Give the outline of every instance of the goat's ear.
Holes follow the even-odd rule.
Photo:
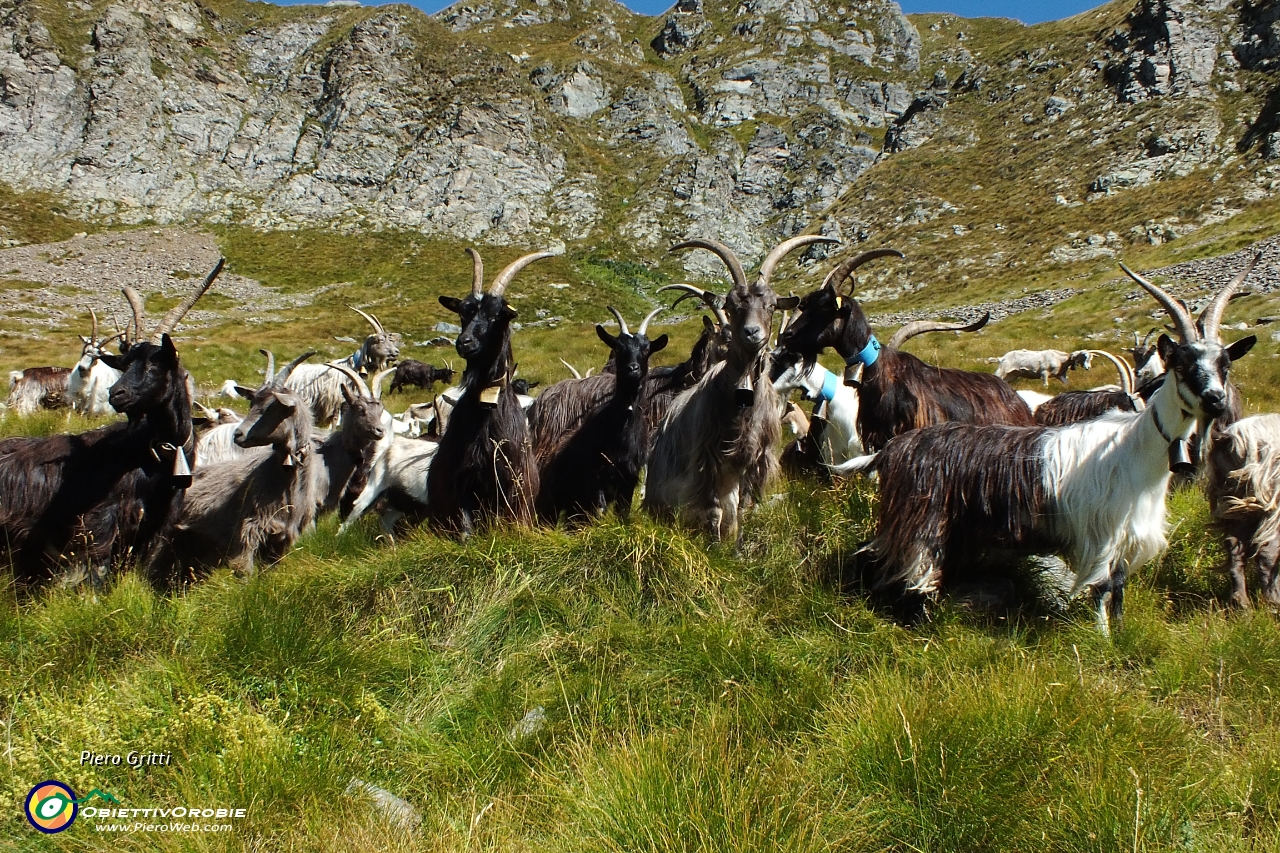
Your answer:
[[[1257,335],[1251,335],[1234,342],[1227,347],[1226,352],[1233,363],[1248,353],[1257,342]]]
[[[123,356],[118,356],[104,353],[100,356],[100,360],[108,366],[114,369],[122,372],[125,368],[125,360]]]
[[[460,314],[463,300],[449,296],[440,296],[439,301],[441,305],[452,312]]]
[[[237,394],[243,398],[252,401],[256,395],[256,390],[248,388],[237,383],[234,387]]]
[[[356,399],[346,382],[343,382],[340,386],[343,397],[348,405],[354,405]]]
[[[788,296],[786,297],[779,297],[776,302],[776,309],[789,311],[795,309],[799,303],[799,297],[795,296]]]
[[[175,365],[178,363],[178,354],[171,338],[166,332],[162,337],[159,351],[163,358]]]
[[[668,335],[664,333],[657,338],[650,341],[650,354],[655,353],[665,348],[669,341]]]
[[[509,305],[504,304],[502,309],[501,316],[506,319],[509,320],[513,319],[518,316],[518,311]]]
[[[274,392],[275,399],[283,405],[291,409],[297,409],[300,404],[300,399],[294,392],[277,388]]]
[[[1157,350],[1160,357],[1166,368],[1172,368],[1176,355],[1177,345],[1169,335],[1162,333],[1157,341]]]
[[[710,332],[714,332],[715,330],[714,324],[710,318],[704,314],[702,317],[704,326],[706,330]]]
[[[601,325],[597,324],[595,328],[598,336],[604,343],[612,349],[616,348],[618,344],[618,338],[612,335]]]

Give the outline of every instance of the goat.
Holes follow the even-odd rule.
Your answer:
[[[451,383],[454,375],[454,370],[450,367],[439,368],[413,359],[407,359],[397,364],[390,386],[390,393],[396,393],[400,388],[408,386],[416,387],[426,390],[437,382]]]
[[[12,438],[0,441],[0,554],[7,558],[19,583],[44,581],[59,568],[80,567],[97,583],[111,567],[150,553],[156,536],[181,506],[183,493],[192,480],[189,465],[195,450],[188,379],[169,334],[191,306],[212,284],[222,266],[221,260],[199,289],[170,312],[153,331],[152,340],[141,341],[141,302],[133,302],[135,336],[121,355],[103,354],[101,360],[122,373],[107,397],[112,407],[128,420],[78,435],[60,435],[43,438]]]
[[[515,391],[510,387],[514,366],[511,350],[511,322],[518,314],[502,296],[514,276],[532,262],[555,255],[551,252],[530,253],[509,264],[495,277],[487,294],[483,292],[483,264],[478,252],[468,248],[473,260],[472,292],[463,299],[439,296],[442,306],[460,315],[462,330],[455,343],[457,353],[467,361],[460,394],[440,439],[439,451],[428,472],[428,515],[435,524],[469,535],[480,516],[531,522],[539,484],[537,467],[532,455],[527,418]]]
[[[679,364],[671,366],[661,366],[650,369],[646,377],[646,387],[644,396],[646,425],[650,436],[654,436],[673,400],[682,392],[696,385],[715,363],[723,361],[727,352],[728,331],[703,314],[704,329],[692,347],[689,357]]]
[[[63,408],[69,404],[69,385],[71,369],[60,367],[35,367],[11,372],[9,376],[9,392],[5,407],[21,416],[27,416],[43,409],[53,410]]]
[[[1156,378],[1164,373],[1165,368],[1159,357],[1155,343],[1150,342],[1151,337],[1158,329],[1151,329],[1144,337],[1139,338],[1138,332],[1134,332],[1134,345],[1130,350],[1134,363],[1138,380],[1143,381]]]
[[[540,519],[554,523],[563,512],[571,518],[602,513],[614,505],[625,519],[629,514],[639,474],[648,454],[649,439],[644,400],[650,356],[666,347],[669,338],[665,334],[651,340],[646,336],[650,321],[661,309],[652,310],[633,335],[619,312],[610,305],[621,332],[615,338],[601,324],[596,326],[597,335],[611,350],[612,370],[593,377],[560,381],[543,391],[529,411],[532,445],[539,468],[540,489],[535,504]]]
[[[990,374],[936,367],[892,346],[883,347],[875,337],[857,300],[838,291],[845,278],[853,277],[856,269],[870,260],[888,256],[903,257],[897,250],[881,249],[859,255],[840,264],[828,276],[820,288],[800,299],[799,314],[778,337],[783,348],[811,362],[828,346],[835,347],[851,371],[860,364],[858,432],[866,448],[877,450],[894,436],[913,429],[944,422],[1027,425],[1035,423],[1027,404],[1004,382]]]
[[[282,368],[278,374],[251,394],[252,402],[244,420],[236,426],[235,444],[249,451],[239,458],[196,470],[180,513],[165,530],[154,553],[145,565],[146,576],[159,589],[196,580],[218,565],[227,563],[240,575],[253,575],[257,560],[278,561],[292,548],[301,532],[313,524],[317,503],[319,466],[313,444],[313,424],[309,406],[285,385],[290,372],[314,352],[308,352]]]
[[[348,512],[363,490],[372,470],[395,436],[394,420],[381,401],[381,381],[394,370],[386,369],[372,377],[372,387],[353,369],[346,365],[329,365],[330,369],[344,373],[351,381],[343,386],[345,402],[341,429],[317,443],[320,463],[316,515],[337,511]]]
[[[235,430],[243,418],[237,413],[229,409],[209,410],[201,404],[195,403],[203,412],[203,419],[206,427],[201,433],[200,425],[196,424],[197,436],[195,469],[228,461],[243,455],[245,451],[234,443]]]
[[[106,339],[98,339],[98,324],[96,313],[91,308],[92,328],[90,337],[79,336],[83,344],[81,360],[72,368],[68,381],[68,394],[72,409],[93,417],[117,414],[110,404],[108,398],[110,387],[120,378],[120,372],[100,360],[107,344],[123,336],[123,332]]]
[[[311,408],[315,425],[323,427],[339,426],[341,412],[345,399],[342,389],[347,380],[343,374],[329,370],[325,363],[300,365],[288,378],[287,388],[300,396]],[[351,307],[373,326],[375,333],[366,337],[360,349],[346,358],[330,363],[336,365],[345,365],[362,374],[373,374],[388,368],[399,356],[398,335],[387,334],[377,318],[357,308]]]
[[[1033,410],[1036,423],[1045,426],[1057,426],[1090,419],[1110,411],[1140,412],[1145,408],[1145,399],[1138,394],[1133,369],[1120,358],[1101,350],[1090,350],[1089,354],[1111,361],[1117,368],[1120,378],[1120,388],[1062,392],[1039,405]],[[1158,385],[1149,387],[1148,395],[1153,392]]]
[[[1017,378],[1041,378],[1046,388],[1050,376],[1057,378],[1063,385],[1067,385],[1067,372],[1080,366],[1086,370],[1090,369],[1092,356],[1090,351],[1084,350],[1068,353],[1057,350],[1047,350],[1035,351],[1022,349],[1008,352],[999,359],[995,376],[1006,381]]]
[[[790,252],[805,245],[839,242],[829,237],[806,235],[785,240],[764,258],[755,285],[749,284],[739,259],[728,247],[714,240],[691,240],[676,245],[671,251],[699,248],[713,252],[726,264],[733,282],[727,298],[686,285],[674,286],[697,295],[715,312],[728,337],[726,359],[711,366],[697,384],[677,396],[658,427],[650,454],[644,506],[658,517],[675,516],[688,525],[705,530],[716,540],[735,539],[739,532],[739,510],[760,497],[779,469],[776,445],[780,436],[781,401],[768,380],[770,356],[767,346],[775,308],[788,310],[796,306],[796,297],[778,297],[768,284],[775,266]]]
[[[1248,559],[1255,560],[1259,598],[1273,608],[1280,607],[1280,574],[1277,570],[1280,559],[1280,415],[1270,414],[1245,418],[1215,432],[1208,455],[1208,476],[1206,484],[1214,524],[1223,534],[1227,561],[1225,569],[1232,581],[1231,603],[1242,608],[1250,606],[1245,570]]]
[[[1162,334],[1156,346],[1169,372],[1143,412],[1113,412],[1088,421],[1058,427],[982,426],[944,423],[893,437],[874,457],[850,461],[843,471],[877,469],[881,480],[877,535],[858,552],[872,591],[917,607],[938,591],[948,573],[981,565],[984,554],[1001,548],[1023,553],[1058,552],[1074,570],[1073,595],[1089,588],[1100,629],[1106,635],[1121,618],[1126,577],[1166,547],[1166,492],[1171,472],[1192,468],[1186,440],[1228,410],[1228,368],[1257,342],[1253,335],[1224,347],[1219,336],[1221,314],[1231,294],[1252,268],[1252,263],[1216,295],[1205,312],[1202,334],[1185,309],[1164,291],[1122,265],[1122,269],[1154,297],[1175,321],[1180,342]]]

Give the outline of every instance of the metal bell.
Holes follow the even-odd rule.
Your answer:
[[[193,481],[193,476],[189,464],[182,447],[176,447],[175,450],[172,477],[176,486],[183,489],[189,487]]]
[[[1178,439],[1170,444],[1168,449],[1169,469],[1171,473],[1182,475],[1189,475],[1195,473],[1196,465],[1191,456],[1189,442],[1184,439]]]
[[[857,388],[861,386],[861,377],[865,366],[860,362],[855,362],[846,366],[843,377],[843,381],[846,386]]]
[[[753,380],[750,372],[747,372],[739,383],[735,389],[734,396],[735,402],[739,408],[750,408],[754,403],[755,393]]]

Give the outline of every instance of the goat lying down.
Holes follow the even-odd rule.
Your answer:
[[[1075,573],[1073,594],[1090,588],[1102,632],[1121,617],[1125,577],[1158,554],[1166,545],[1166,492],[1172,468],[1187,468],[1186,441],[1227,410],[1227,369],[1257,342],[1252,336],[1223,347],[1218,337],[1219,320],[1230,293],[1244,279],[1242,273],[1210,305],[1202,334],[1180,305],[1156,286],[1130,272],[1167,309],[1178,325],[1182,343],[1161,336],[1160,355],[1170,372],[1142,413],[1114,412],[1092,420],[1059,427],[936,425],[893,437],[876,456],[858,458],[837,469],[841,473],[874,469],[881,475],[881,498],[877,536],[859,552],[873,592],[916,609],[940,589],[948,572],[979,565],[997,548],[1030,554],[1061,553]]]

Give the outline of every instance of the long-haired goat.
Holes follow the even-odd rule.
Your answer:
[[[874,458],[850,461],[844,470],[877,468],[881,484],[877,535],[858,552],[872,591],[916,608],[937,591],[951,572],[980,567],[984,556],[997,549],[1033,554],[1059,553],[1074,571],[1073,594],[1089,588],[1102,632],[1121,617],[1126,576],[1157,555],[1166,545],[1166,492],[1172,470],[1192,467],[1186,444],[1194,429],[1203,430],[1228,408],[1228,368],[1257,342],[1252,335],[1224,347],[1219,336],[1220,318],[1232,291],[1242,282],[1248,268],[1218,293],[1205,313],[1203,335],[1186,311],[1164,291],[1124,267],[1174,318],[1181,342],[1162,335],[1158,343],[1161,358],[1170,370],[1142,413],[1116,412],[1085,422],[1058,427],[977,426],[945,423],[893,437]]]
[[[769,380],[769,340],[774,310],[795,308],[796,297],[778,297],[768,283],[775,267],[792,250],[816,243],[836,243],[830,238],[807,234],[784,241],[765,257],[754,285],[749,283],[738,257],[724,244],[710,240],[692,240],[673,246],[673,251],[700,248],[716,253],[730,271],[733,284],[725,300],[712,293],[688,287],[716,312],[728,334],[727,358],[713,365],[696,385],[677,396],[658,428],[650,453],[644,505],[655,516],[674,516],[722,541],[739,535],[739,510],[760,497],[779,469],[776,445],[780,436],[781,401]]]
[[[291,549],[301,532],[313,523],[317,504],[318,466],[312,435],[313,425],[309,407],[284,385],[290,372],[313,353],[306,353],[284,367],[272,380],[253,393],[249,412],[236,428],[236,444],[251,451],[239,458],[196,470],[180,513],[161,535],[159,545],[146,565],[146,575],[160,589],[198,579],[216,566],[227,562],[240,574],[253,574],[257,560],[278,561]]]
[[[406,359],[397,363],[390,387],[390,393],[396,393],[401,387],[415,387],[426,390],[437,382],[442,382],[447,385],[453,381],[454,371],[451,367],[438,367],[412,359]]]
[[[101,360],[106,345],[115,339],[123,336],[122,331],[106,339],[99,339],[96,312],[91,309],[92,328],[90,337],[79,336],[83,344],[81,360],[72,368],[68,381],[68,395],[72,409],[90,416],[104,416],[116,414],[108,399],[110,388],[122,374]]]
[[[478,252],[468,249],[473,259],[473,279],[471,293],[463,299],[439,296],[441,305],[460,315],[462,330],[454,347],[466,361],[461,393],[440,439],[440,448],[428,472],[429,516],[435,523],[468,535],[481,515],[530,522],[539,485],[537,467],[532,454],[527,418],[516,393],[510,386],[514,367],[511,348],[511,322],[517,314],[504,297],[505,289],[518,272],[535,261],[555,255],[551,252],[530,253],[509,264],[495,277],[487,293],[483,293],[483,265]]]
[[[596,333],[611,350],[613,370],[593,377],[560,381],[545,390],[529,410],[532,444],[539,467],[540,488],[535,507],[542,520],[553,523],[563,511],[571,517],[602,513],[614,505],[625,518],[629,513],[640,472],[648,455],[649,439],[645,402],[649,357],[665,347],[669,338],[664,334],[651,341],[647,336],[648,324],[661,309],[652,310],[633,335],[619,312],[610,305],[621,332],[615,337],[599,324]]]
[[[1280,557],[1280,415],[1268,414],[1242,419],[1214,433],[1208,456],[1207,490],[1214,522],[1225,537],[1226,569],[1232,581],[1231,603],[1246,608],[1250,606],[1246,576],[1246,564],[1251,558],[1256,562],[1257,595],[1271,608],[1280,607],[1280,574],[1277,570]]]
[[[862,365],[859,393],[858,431],[865,446],[876,451],[894,436],[910,430],[945,422],[1027,425],[1034,423],[1030,409],[1008,384],[989,374],[931,366],[910,354],[878,342],[857,300],[838,291],[842,284],[859,266],[873,259],[888,256],[903,257],[897,250],[883,249],[863,253],[838,265],[828,276],[820,288],[800,299],[799,314],[779,336],[782,347],[813,362],[824,348],[833,346],[849,366]]]
[[[35,367],[11,372],[9,376],[9,391],[5,407],[21,416],[31,415],[43,409],[52,410],[63,408],[69,404],[69,383],[72,369],[61,367]]]
[[[12,438],[0,441],[0,553],[8,559],[20,584],[45,580],[60,568],[82,569],[96,582],[111,568],[149,554],[157,534],[181,506],[183,492],[191,482],[190,463],[195,452],[189,381],[169,334],[185,313],[210,286],[222,266],[221,261],[199,289],[170,312],[153,331],[153,341],[140,341],[142,322],[140,299],[135,305],[135,338],[122,355],[103,354],[101,358],[122,375],[109,391],[109,404],[128,420],[77,435],[60,435],[43,438]]]

